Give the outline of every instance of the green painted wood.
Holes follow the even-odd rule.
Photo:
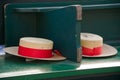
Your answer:
[[[81,6],[83,7],[83,10],[92,10],[101,9],[105,9],[116,8],[120,8],[120,3],[112,3],[110,4],[95,4],[89,5],[85,5]]]
[[[120,18],[120,4],[118,3],[114,3],[112,4],[108,4],[90,5],[82,5],[83,9],[83,18],[82,23],[78,22],[80,24],[82,24],[81,29],[78,30],[77,35],[80,32],[89,32],[98,34],[102,36],[103,36],[105,44],[106,43],[113,43],[117,41],[119,44],[119,38],[120,40],[119,33],[119,28],[120,22],[119,24]],[[23,4],[8,4],[9,7],[6,8],[6,12],[7,11],[10,13],[6,13],[7,17],[6,21],[5,23],[7,22],[6,26],[11,26],[11,28],[13,28],[11,32],[9,32],[9,29],[4,29],[6,30],[5,32],[9,35],[4,35],[6,36],[5,41],[6,46],[18,45],[19,38],[23,36],[41,36],[40,33],[36,33],[40,31],[37,31],[37,27],[32,27],[35,26],[42,26],[36,23],[39,19],[37,20],[37,17],[41,17],[37,15],[44,15],[41,13],[39,14],[40,8],[38,11],[38,7],[44,7],[48,6],[50,7],[63,5],[65,6],[72,3],[55,3],[57,4],[49,3],[33,3],[35,4],[30,3],[26,4],[25,3]],[[77,47],[79,47],[80,46],[78,42],[80,41],[78,39],[77,42]],[[63,22],[61,24],[59,21],[59,25],[62,24],[61,26],[66,23]],[[48,35],[48,38],[53,39],[54,36],[55,38],[55,35],[50,38]],[[16,21],[7,20],[8,19],[12,19]],[[71,30],[67,31],[68,32],[73,31],[71,27]],[[54,21],[57,21],[54,18],[56,17],[53,17]],[[49,29],[50,33],[52,30]],[[23,12],[27,10],[28,12]],[[20,31],[15,31],[18,29]],[[33,8],[30,7],[33,6]],[[30,10],[31,10],[30,13],[29,10]],[[34,12],[31,12],[32,10]],[[56,25],[55,23],[54,27]],[[74,32],[73,32],[74,34],[76,33]],[[13,35],[14,33],[16,35]],[[74,36],[73,33],[72,36]],[[11,40],[8,39],[12,38],[11,39]],[[45,21],[44,24],[46,23]],[[67,23],[66,25],[68,26]],[[71,25],[70,23],[69,26]],[[29,31],[28,29],[29,26]],[[45,35],[44,32],[43,34]],[[17,13],[16,11],[17,9]],[[42,22],[41,20],[40,22]],[[43,26],[45,25],[41,25]],[[109,26],[109,30],[108,28]],[[76,29],[78,29],[77,27]],[[12,35],[10,35],[11,33]],[[44,35],[43,37],[45,37]],[[69,40],[71,40],[70,38]],[[73,51],[75,51],[74,49]],[[12,9],[14,10],[11,10]],[[65,22],[65,19],[64,20]],[[108,36],[109,35],[111,36]],[[13,41],[14,40],[16,41]]]
[[[94,10],[99,9],[105,9],[116,8],[120,8],[120,3],[113,3],[115,4],[111,3],[113,4],[98,4],[86,5],[82,5],[83,10],[93,10],[96,9]],[[45,7],[44,9],[43,9],[39,7],[33,8],[34,7],[30,7],[28,8],[15,8],[15,11],[18,12],[39,12],[50,11],[51,9],[52,8],[52,10],[58,9],[63,7]],[[64,7],[66,6],[62,6]],[[79,2],[79,4],[80,4],[80,3]]]
[[[120,51],[119,44],[120,46],[119,38],[120,40],[119,31],[120,22],[119,24],[120,19],[119,17],[120,15],[120,13],[119,4],[117,7],[115,6],[109,8],[109,9],[105,7],[100,8],[100,7],[91,9],[90,7],[90,11],[89,9],[83,10],[83,20],[81,24],[82,24],[81,31],[85,31],[95,33],[103,36],[104,38],[105,43],[107,43],[111,45],[117,46],[118,51],[119,51],[117,55],[112,57],[102,58],[83,58],[81,63],[76,63],[68,60],[55,62],[45,61],[41,61],[25,62],[23,58],[19,58],[14,56],[0,57],[0,65],[1,67],[0,72],[1,80],[17,80],[15,79],[19,80],[28,79],[28,80],[33,79],[39,79],[54,78],[59,77],[76,76],[76,75],[83,76],[81,75],[101,74],[105,73],[105,74],[109,73],[113,73],[116,72],[120,73],[120,67],[119,63],[120,59]],[[106,64],[106,67],[103,66],[103,67],[98,66],[97,68],[90,68],[90,65],[94,66],[97,65],[104,65],[102,64]],[[21,73],[24,73],[24,75],[20,75],[20,74],[16,76],[15,75],[13,76],[10,74],[16,74],[13,72],[19,73],[21,70]],[[82,65],[84,67],[85,65],[88,66],[86,69],[82,69]],[[111,1],[113,0],[105,0],[105,3]],[[67,3],[63,5],[68,5],[68,3]],[[26,74],[27,72],[31,74]],[[55,4],[58,5],[62,5],[60,4]],[[29,72],[29,71],[33,71],[34,72]],[[26,73],[24,72],[25,70],[26,72]],[[102,0],[101,1],[103,4]],[[112,3],[114,2],[109,2]],[[44,6],[46,5],[41,5]],[[109,65],[112,64],[111,66]],[[13,67],[15,68],[10,68]],[[90,2],[89,4],[91,4]],[[35,6],[34,4],[33,6]],[[31,15],[33,15],[32,13]],[[6,78],[5,76],[6,74]]]
[[[120,47],[116,47],[118,51],[118,54],[115,56],[108,57],[104,58],[83,58],[81,63],[78,63],[67,60],[61,61],[42,61],[38,60],[30,62],[26,62],[24,58],[22,58],[14,56],[9,55],[5,56],[0,56],[0,68],[1,66],[0,73],[0,80],[21,80],[25,79],[29,80],[38,79],[46,79],[62,77],[75,76],[79,75],[80,76],[90,75],[101,74],[116,73],[120,73]]]
[[[53,8],[55,6],[51,7],[41,7],[40,4],[34,5],[36,4],[7,4],[5,10],[5,17],[6,15],[5,22],[5,45],[8,46],[18,46],[19,40],[22,37],[33,37],[40,37],[50,39],[54,41],[54,49],[60,51],[62,55],[73,61],[79,62],[81,61],[77,59],[78,52],[77,52],[80,47],[80,36],[79,32],[80,28],[79,27],[81,26],[79,22],[81,21],[77,21],[77,14],[76,7],[74,6],[64,6]],[[81,56],[79,56],[79,59],[81,59]],[[32,8],[30,7],[33,6]],[[12,31],[11,29],[12,27]]]
[[[76,8],[74,7],[68,7],[70,8],[56,9],[58,10],[49,11],[46,13],[41,14],[43,15],[36,14],[38,15],[37,22],[38,20],[37,25],[38,26],[40,27],[37,27],[37,35],[38,37],[42,37],[50,39],[54,41],[54,49],[58,49],[61,53],[69,59],[76,61],[77,61],[77,48],[79,48],[80,47],[80,43],[78,42],[79,44],[75,44],[78,43],[75,41],[80,41],[79,35],[80,36],[79,32],[76,32],[76,29],[79,29],[77,28],[81,26],[76,26],[76,20],[77,22],[76,16],[77,12],[76,14]],[[76,35],[77,37],[74,36]]]
[[[0,17],[0,44],[4,44],[5,40],[4,39],[5,35],[4,37],[4,23],[3,19],[4,21],[3,17],[4,19],[3,15],[4,17],[3,8],[4,4],[7,3],[5,4],[12,3],[19,3],[17,4],[22,3],[37,3],[42,2],[40,3],[42,6],[47,5],[51,5],[51,4],[55,5],[59,5],[63,6],[61,5],[65,6],[64,5],[79,4],[83,5],[85,8],[90,9],[94,7],[96,10],[96,8],[100,8],[102,7],[98,5],[102,5],[103,7],[101,8],[104,8],[104,4],[108,4],[107,5],[109,4],[114,6],[115,8],[114,4],[118,3],[116,4],[120,3],[120,0],[77,0],[73,1],[75,0],[66,1],[66,2],[61,0],[61,1],[58,2],[56,1],[51,0],[52,2],[47,1],[43,2],[45,1],[41,2],[40,0],[32,0],[34,1],[30,0],[15,0],[7,1],[9,0],[6,1],[2,0],[0,4],[0,12],[3,12],[1,13],[0,14],[1,14]],[[105,7],[107,8],[111,7],[110,5],[109,7]]]

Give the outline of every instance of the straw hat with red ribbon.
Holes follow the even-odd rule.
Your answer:
[[[62,60],[66,59],[65,57],[61,55],[61,53],[57,50],[53,50],[53,41],[48,39],[43,38],[29,37],[22,37],[21,39],[20,37],[19,46],[6,47],[4,50],[5,52],[10,54],[13,55],[21,57],[34,59],[43,60]]]

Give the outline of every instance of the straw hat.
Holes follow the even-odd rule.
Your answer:
[[[81,36],[81,43],[82,55],[85,57],[105,57],[115,55],[117,54],[117,50],[113,47],[109,45],[103,43],[103,38],[100,36],[96,34],[90,33],[81,33],[80,38]]]
[[[57,51],[54,52],[53,49],[53,41],[51,40],[46,39],[42,38],[30,37],[22,37],[24,38],[20,38],[19,45],[20,46],[16,46],[8,47],[4,48],[4,51],[9,54],[25,58],[28,58],[42,60],[63,60],[67,58],[64,57]]]

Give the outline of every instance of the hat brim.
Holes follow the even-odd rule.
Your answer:
[[[102,51],[103,52],[99,55],[95,55],[91,56],[87,55],[81,55],[84,57],[107,57],[116,55],[118,51],[117,50],[117,49],[109,45],[105,44],[103,44]]]
[[[40,60],[65,60],[67,58],[65,57],[64,57],[53,52],[54,56],[53,54],[53,57],[49,58],[36,58],[32,57],[24,56],[18,54],[18,47],[16,46],[12,46],[14,47],[8,47],[4,48],[4,51],[9,54],[20,57],[33,59]]]

